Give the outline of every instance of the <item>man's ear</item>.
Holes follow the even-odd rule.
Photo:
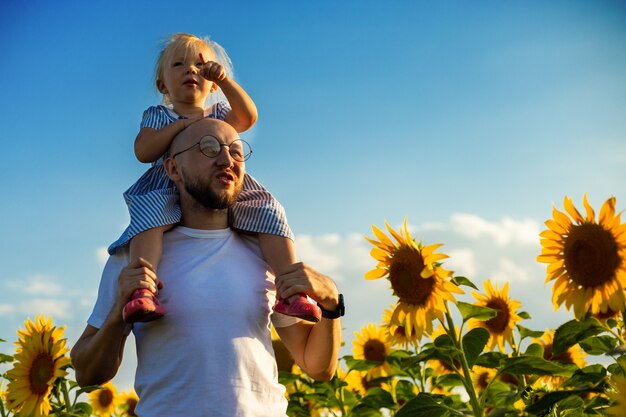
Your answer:
[[[169,157],[167,158],[166,158],[163,164],[166,172],[169,177],[173,182],[178,182],[181,178],[180,172],[176,161],[173,157]]]
[[[213,93],[218,90],[218,85],[214,82],[213,82],[209,92],[212,93]]]

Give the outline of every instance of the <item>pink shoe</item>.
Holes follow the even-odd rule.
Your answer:
[[[319,322],[321,318],[321,309],[316,305],[310,303],[304,294],[299,294],[293,298],[293,302],[286,299],[279,299],[277,303],[273,308],[276,312],[287,315],[300,318],[312,322]]]
[[[123,320],[128,323],[141,322],[149,322],[161,318],[165,313],[165,311],[156,297],[149,289],[138,289],[133,294],[130,301],[123,308]]]

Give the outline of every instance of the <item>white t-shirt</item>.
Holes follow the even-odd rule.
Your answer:
[[[165,287],[157,295],[167,314],[163,318],[147,323],[135,323],[132,330],[136,340],[138,363],[135,379],[135,388],[140,398],[136,411],[140,417],[167,416],[277,417],[286,415],[285,388],[279,384],[270,333],[270,318],[276,327],[284,327],[296,323],[298,319],[273,313],[271,307],[275,302],[274,278],[262,256],[256,239],[228,230],[200,230],[177,227],[164,235],[164,250],[158,273]],[[128,252],[120,250],[109,258],[104,270],[95,307],[87,322],[98,329],[103,325],[114,303],[119,273],[128,263]]]

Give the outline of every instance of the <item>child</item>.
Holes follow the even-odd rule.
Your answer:
[[[209,40],[203,40],[188,34],[176,34],[171,37],[159,56],[156,69],[156,86],[163,95],[165,105],[152,106],[144,112],[140,131],[135,141],[135,154],[140,162],[152,162],[152,167],[133,185],[124,194],[130,212],[131,222],[120,238],[109,247],[109,253],[113,254],[117,248],[130,242],[130,259],[143,258],[156,269],[162,256],[163,233],[179,222],[181,217],[177,190],[165,172],[163,165],[165,154],[175,136],[193,122],[206,117],[217,118],[229,123],[239,132],[247,130],[256,122],[257,110],[251,98],[228,74],[224,66],[230,70],[230,60],[221,46]],[[282,207],[261,184],[246,174],[241,193],[231,212],[230,223],[234,228],[247,232],[258,233],[262,253],[275,274],[279,275],[296,261],[291,232]],[[153,293],[146,289],[137,289],[123,311],[124,320],[130,323],[150,321],[162,317],[165,311]],[[310,303],[304,294],[297,294],[286,300],[278,300],[275,311],[315,322],[320,321],[321,311],[318,306]],[[227,100],[206,107],[207,98],[219,88]]]

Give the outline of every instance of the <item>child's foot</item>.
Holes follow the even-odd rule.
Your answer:
[[[165,314],[165,310],[161,305],[159,301],[153,293],[147,289],[138,289],[133,294],[130,301],[124,306],[123,313],[123,320],[128,323],[141,322],[149,322],[161,318]]]
[[[299,294],[286,299],[279,299],[277,303],[273,308],[276,312],[287,315],[300,318],[312,322],[319,322],[321,318],[321,309],[316,305],[310,303],[304,294]]]

